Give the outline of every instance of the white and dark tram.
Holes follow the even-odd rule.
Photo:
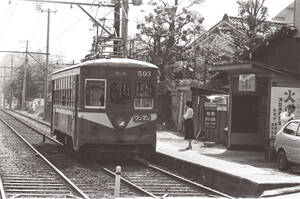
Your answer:
[[[155,122],[157,118],[157,90],[158,68],[152,64],[136,60],[121,58],[105,58],[88,61],[56,71],[52,75],[52,100],[51,131],[52,135],[56,135],[57,139],[68,147],[76,151],[80,151],[105,154],[114,153],[126,153],[141,154],[154,152],[156,148],[156,131]]]

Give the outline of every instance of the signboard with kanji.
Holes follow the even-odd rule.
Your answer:
[[[276,133],[280,130],[281,126],[280,117],[280,113],[285,111],[286,106],[290,104],[294,104],[296,107],[296,109],[294,113],[295,115],[295,119],[299,119],[300,117],[300,88],[280,87],[272,87],[271,90],[271,94],[270,115],[270,121],[269,138],[275,138]]]
[[[215,129],[217,125],[217,104],[215,103],[209,102],[205,102],[204,107],[204,128],[207,129]]]

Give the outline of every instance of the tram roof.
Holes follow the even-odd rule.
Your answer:
[[[124,58],[102,58],[104,59],[99,59],[91,60],[78,64],[61,69],[52,73],[52,74],[56,74],[65,71],[70,70],[75,68],[84,67],[96,66],[99,67],[112,67],[140,68],[153,68],[158,69],[158,67],[156,65],[142,61],[132,59]]]

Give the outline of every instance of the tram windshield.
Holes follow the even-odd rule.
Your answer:
[[[86,106],[89,107],[94,107],[98,108],[105,107],[105,80],[95,79],[87,79],[86,82]]]
[[[110,89],[110,100],[112,103],[121,104],[127,103],[130,102],[131,96],[131,87],[129,83],[127,82],[122,81],[118,81],[111,84]]]
[[[153,85],[149,82],[138,82],[136,83],[135,94],[134,105],[135,109],[152,109],[153,107]]]

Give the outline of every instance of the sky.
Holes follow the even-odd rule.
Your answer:
[[[39,11],[36,3],[22,0],[0,0],[0,51],[25,51],[26,47],[26,42],[28,39],[28,47],[30,52],[46,52],[47,13]],[[49,51],[51,55],[59,55],[65,60],[65,64],[73,61],[78,62],[88,53],[91,47],[92,41],[95,31],[92,27],[92,23],[87,15],[76,6],[48,3],[39,4],[43,11],[51,9],[50,20],[50,40]],[[205,2],[192,8],[200,13],[205,19],[203,23],[204,27],[208,29],[221,20],[225,13],[231,16],[237,16],[237,7],[236,0],[205,0]],[[143,0],[143,4],[139,6],[130,5],[128,17],[129,20],[128,31],[129,36],[136,34],[136,23],[144,18],[142,17],[146,15],[152,10],[147,3],[150,0]],[[110,8],[85,6],[84,7],[94,18],[107,18],[106,23],[113,24],[112,14],[114,9]],[[269,20],[294,0],[266,0],[266,5],[269,11]],[[104,0],[72,0],[79,2],[96,2]],[[4,56],[8,53],[0,53],[0,64]],[[190,0],[178,0],[183,4]],[[169,0],[172,2],[175,0]]]

